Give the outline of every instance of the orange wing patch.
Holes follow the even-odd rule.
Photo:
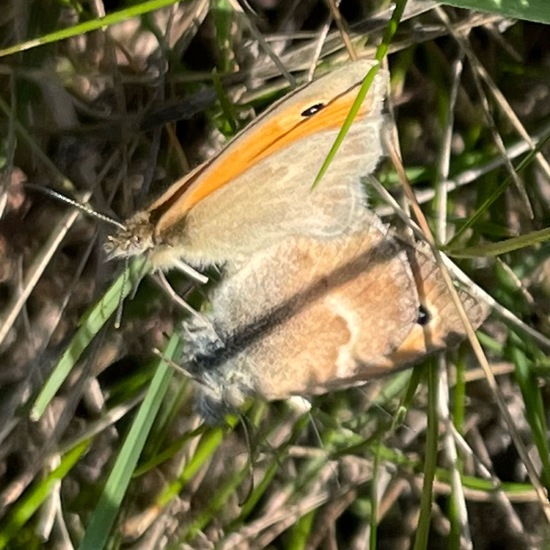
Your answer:
[[[340,129],[356,97],[357,84],[328,103],[326,106],[309,118],[303,118],[302,113],[312,105],[312,100],[298,104],[293,104],[271,121],[258,124],[257,128],[252,127],[232,144],[226,153],[217,158],[192,181],[185,178],[186,188],[185,192],[177,193],[178,197],[171,201],[167,208],[159,205],[162,210],[156,230],[160,233],[165,228],[177,223],[188,211],[201,201],[264,159],[294,143],[322,131]],[[359,119],[366,117],[372,109],[372,98],[367,97],[358,114]]]

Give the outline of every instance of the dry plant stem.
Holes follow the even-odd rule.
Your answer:
[[[475,297],[488,305],[491,309],[499,314],[504,319],[522,331],[527,334],[541,345],[550,350],[550,340],[548,338],[525,323],[511,312],[500,304],[490,295],[478,286],[449,259],[449,258],[439,251],[439,255],[447,269],[451,271],[457,280],[467,286],[469,290]],[[400,218],[419,238],[424,239],[423,233],[419,226],[412,221],[403,211],[401,207],[389,192],[374,178],[370,177],[367,181],[375,188],[379,194],[390,206],[393,213],[397,214]]]
[[[9,76],[9,84],[10,98],[9,105],[14,107],[7,110],[8,120],[7,131],[4,137],[5,145],[5,150],[4,155],[6,160],[6,164],[3,168],[0,178],[0,218],[3,218],[8,199],[8,191],[10,184],[10,174],[13,173],[16,148],[16,129],[17,125],[16,118],[17,94],[14,76],[12,72]],[[4,103],[0,108],[7,107]]]
[[[441,185],[444,185],[447,193],[455,190],[463,186],[468,185],[477,181],[479,177],[503,166],[505,161],[503,157],[499,155],[498,157],[476,168],[466,170],[452,179],[442,182]],[[529,143],[524,140],[520,140],[507,148],[506,153],[506,158],[512,160],[531,150]],[[541,140],[546,139],[550,131],[550,124],[545,124],[539,131],[534,133],[531,140],[536,148]],[[418,190],[417,197],[418,203],[423,204],[432,201],[436,193],[435,189]],[[381,207],[376,209],[377,214],[382,217],[391,215],[395,212],[391,206]]]
[[[39,518],[36,530],[36,535],[43,541],[49,541],[52,535],[52,531],[55,525],[58,536],[64,541],[58,544],[57,548],[73,548],[66,524],[63,505],[61,497],[61,479],[55,483],[47,500],[41,508],[39,512]],[[60,454],[50,458],[49,463],[48,471],[52,471],[60,465]]]
[[[490,107],[486,96],[480,82],[481,68],[481,64],[472,51],[464,37],[460,34],[454,31],[445,12],[440,8],[436,8],[435,12],[447,28],[469,60],[473,69],[474,80],[478,93],[480,99],[484,107],[485,121],[493,136],[494,142],[503,158],[504,162],[520,196],[530,218],[533,219],[534,215],[530,201],[524,186],[510,160],[506,155],[506,148],[496,126],[493,118],[490,114]],[[492,82],[493,88],[497,87]],[[512,111],[509,107],[508,111]]]
[[[30,339],[29,344],[33,349],[34,357],[40,357],[47,348],[51,338],[59,324],[64,314],[69,301],[73,293],[75,285],[79,280],[94,244],[94,239],[92,239],[84,252],[75,272],[71,282],[67,287],[64,296],[60,301],[59,305],[51,312],[50,316],[51,322],[48,330],[43,332],[38,336],[28,330]],[[20,417],[16,413],[25,394],[32,388],[38,387],[44,381],[40,370],[33,368],[25,379],[18,385],[18,389],[13,394],[10,404],[4,403],[3,414],[10,420],[4,424],[3,428],[0,432],[0,445],[4,440],[6,436],[17,426],[20,421]]]
[[[536,469],[522,440],[515,427],[514,421],[507,407],[506,402],[484,353],[466,314],[442,258],[426,220],[417,202],[411,187],[408,181],[402,164],[395,154],[394,150],[389,147],[390,156],[406,194],[411,203],[415,215],[426,240],[430,245],[441,271],[441,275],[444,280],[463,323],[467,335],[477,359],[485,373],[488,384],[496,399],[499,409],[505,420],[518,453],[528,473],[529,478],[537,492],[541,506],[549,524],[550,522],[550,504],[547,494],[538,477]]]
[[[181,510],[175,505],[166,510],[170,513],[164,516],[163,516],[161,520],[157,521],[152,525],[150,530],[146,534],[138,543],[132,547],[147,549],[166,548],[168,540],[175,530],[173,525],[178,514],[181,516]]]
[[[432,517],[431,522],[435,531],[440,533],[447,538],[449,537],[451,530],[450,526],[450,522],[447,515],[443,512],[441,508],[437,503],[432,503]],[[466,550],[461,544],[461,550]]]
[[[318,38],[308,42],[303,46],[299,46],[282,54],[279,59],[280,63],[294,71],[306,69],[310,67],[318,47]],[[390,52],[400,51],[411,45],[416,45],[421,41],[426,41],[434,39],[447,33],[442,24],[436,31],[430,31],[420,38],[416,32],[413,39],[404,41],[400,43],[394,42],[390,45]],[[323,48],[325,54],[335,54],[335,58],[342,60],[348,59],[347,53],[344,58],[342,39],[338,30],[334,30],[329,33]],[[412,19],[432,9],[436,4],[430,0],[418,2],[408,2],[401,21]],[[394,6],[389,9],[385,9],[376,14],[376,25],[370,29],[373,35],[379,35],[386,27],[393,14]],[[364,45],[364,33],[359,35],[351,30],[351,41],[361,47],[361,57],[368,58],[375,58],[377,46]],[[274,62],[270,64],[263,64],[252,72],[256,78],[267,79],[280,76],[281,71]],[[469,19],[467,23],[461,22],[461,26],[465,25],[469,28],[473,24],[478,26],[493,22],[502,22],[502,16],[476,14]],[[291,37],[296,34],[292,33]]]
[[[123,524],[120,531],[127,537],[133,540],[140,537],[151,528],[153,524],[157,522],[159,518],[169,516],[171,507],[175,503],[175,499],[170,503],[161,502],[161,499],[156,499],[158,500],[141,512],[127,519]],[[190,445],[185,445],[184,452],[180,452],[178,456],[179,464],[173,468],[177,472],[176,477],[180,476],[184,468],[194,455],[200,443],[200,438],[196,437],[191,440]],[[201,468],[187,484],[191,494],[195,494],[199,490],[204,479],[208,474],[208,468]],[[198,428],[202,422],[197,415],[189,427],[189,432]]]
[[[459,40],[463,52],[467,53],[470,59],[476,59],[476,69],[480,77],[486,84],[489,90],[492,94],[495,100],[523,140],[528,144],[531,151],[536,151],[536,141],[532,139],[504,96],[498,87],[491,78],[485,68],[477,59],[468,42],[460,36],[455,36],[455,39]],[[538,152],[534,155],[539,167],[550,180],[550,165],[542,153]],[[503,42],[503,48],[507,44]]]
[[[495,376],[501,376],[510,374],[514,372],[515,366],[511,363],[506,363],[493,363],[491,367]],[[475,368],[466,372],[465,377],[465,382],[468,383],[481,380],[484,376],[483,371],[480,369]]]
[[[536,143],[531,137],[521,122],[504,96],[500,91],[488,74],[484,66],[479,63],[477,66],[477,70],[480,76],[486,84],[493,95],[495,100],[521,137],[529,146],[530,151],[536,151]],[[550,179],[550,165],[542,153],[539,151],[535,153],[534,158],[542,172]]]
[[[323,542],[332,539],[334,534],[334,526],[337,520],[353,503],[357,498],[357,492],[353,490],[341,496],[340,498],[332,500],[317,518],[319,528],[313,532],[308,540],[308,546],[311,548],[321,548]]]
[[[448,189],[444,182],[448,180],[450,168],[451,151],[451,147],[454,124],[454,113],[463,66],[462,61],[462,57],[453,63],[451,71],[451,87],[446,115],[446,126],[444,130],[438,165],[436,187],[436,199],[437,225],[436,232],[439,242],[446,242],[447,238],[447,217]]]
[[[511,503],[510,496],[499,489],[500,485],[500,481],[491,470],[492,465],[490,460],[490,456],[482,436],[479,433],[475,426],[470,433],[470,438],[475,446],[476,452],[471,455],[476,459],[476,465],[481,476],[491,481],[497,490],[489,495],[487,495],[491,500],[497,503],[506,515],[508,519],[507,523],[511,529],[518,533],[523,533],[523,526],[521,521]],[[539,497],[535,489],[534,493],[535,497]],[[477,459],[481,454],[482,460]]]
[[[312,54],[312,58],[307,74],[306,81],[309,82],[313,79],[316,67],[317,67],[318,61],[321,56],[322,50],[330,30],[330,27],[333,19],[331,15],[329,15],[326,21],[315,42],[316,46]]]
[[[154,505],[147,508],[138,514],[127,519],[121,526],[120,531],[124,539],[135,540],[144,535],[165,511],[169,510],[169,506],[165,507],[161,507]]]
[[[527,304],[536,310],[540,309],[537,302],[529,291],[524,285],[521,280],[513,270],[504,262],[497,256],[494,261],[498,262],[499,266],[506,274],[514,284],[516,289],[519,290]],[[544,318],[545,313],[542,313],[541,318]]]
[[[448,179],[450,165],[452,133],[454,126],[454,113],[463,66],[461,58],[453,63],[451,73],[451,87],[446,115],[446,121],[439,158],[436,187],[437,237],[440,242],[446,242],[447,236],[448,197],[446,187],[441,183]],[[459,458],[454,439],[449,430],[444,430],[443,439],[445,458],[451,472],[451,496],[457,513],[460,526],[460,548],[470,550],[474,547],[469,526],[468,515],[459,466]],[[437,358],[438,368],[438,415],[445,425],[451,425],[452,421],[449,403],[449,393],[450,387],[447,374],[447,366],[444,354],[440,353]]]
[[[28,298],[56,251],[80,213],[78,210],[73,210],[63,215],[60,220],[53,229],[48,239],[28,269],[23,281],[23,286],[20,294],[13,297],[7,305],[4,313],[0,318],[0,344],[2,343],[12,327]]]
[[[326,0],[332,15],[333,19],[336,24],[351,60],[354,61],[358,59],[357,53],[355,49],[351,40],[347,26],[345,22],[342,17],[338,7],[340,4],[341,0],[336,1],[332,0]]]
[[[44,503],[41,507],[38,514],[38,520],[36,530],[38,536],[43,540],[49,540],[59,506],[61,505],[60,496],[61,480],[57,480],[53,486],[50,493]],[[49,473],[60,465],[60,454],[55,454],[50,457],[46,464],[46,468]]]
[[[56,510],[56,528],[62,541],[57,548],[62,548],[73,549],[73,542],[70,537],[68,526],[67,528],[66,518],[64,514],[65,510],[62,505],[63,503],[59,494],[59,504]]]
[[[400,497],[409,490],[409,482],[403,478],[396,477],[388,487],[388,488],[380,502],[378,510],[379,514],[377,519],[379,523],[385,516],[393,507]]]
[[[289,72],[279,57],[273,51],[265,39],[265,38],[252,22],[237,0],[229,0],[229,3],[235,11],[242,14],[248,28],[252,35],[258,42],[260,46],[271,60],[280,72],[288,81],[292,87],[296,87],[297,84],[295,79]]]
[[[53,229],[48,239],[44,244],[41,250],[27,270],[27,274],[23,282],[22,292],[7,304],[4,315],[0,316],[0,345],[1,345],[18,316],[32,291],[36,285],[57,249],[76,220],[80,210],[95,218],[121,228],[124,226],[115,220],[93,210],[86,204],[92,195],[90,191],[86,192],[78,202],[51,189],[47,193],[61,201],[73,206],[78,210],[72,210],[63,215],[59,222]],[[45,164],[55,175],[58,181],[62,182],[64,187],[74,191],[74,186],[71,181],[64,177],[31,139],[29,143],[34,151]],[[18,131],[25,139],[27,135],[26,130],[18,124]],[[111,165],[111,161],[105,166],[105,170]]]
[[[301,517],[325,504],[330,500],[341,497],[349,491],[354,489],[358,484],[364,483],[370,479],[370,474],[367,469],[365,473],[357,478],[354,483],[335,491],[324,489],[304,498],[297,504],[287,505],[287,499],[276,507],[246,526],[237,533],[231,534],[219,547],[220,549],[229,550],[251,541],[255,541],[255,547],[265,548],[274,537],[273,535],[282,532],[287,529]],[[272,526],[276,526],[276,533],[270,531],[268,535],[261,534]],[[328,468],[324,475],[333,476],[332,472]]]
[[[494,492],[479,489],[473,489],[465,486],[464,491],[466,500],[470,502],[495,504]],[[536,503],[538,498],[534,490],[533,491],[517,492],[506,496],[510,503],[526,504],[527,503]],[[452,489],[448,483],[435,480],[434,483],[434,494],[447,496],[451,494]]]
[[[64,433],[70,421],[74,416],[74,412],[80,399],[84,385],[87,379],[87,372],[80,371],[77,373],[75,368],[74,376],[78,378],[73,385],[70,396],[63,405],[59,414],[54,415],[52,411],[52,406],[48,408],[43,418],[41,427],[43,432],[48,433],[48,438],[42,446],[41,454],[46,456],[50,455],[52,448],[56,447],[60,438],[60,434]],[[3,487],[0,496],[0,509],[13,504],[21,496],[23,492],[35,478],[42,469],[42,461],[34,461],[29,464],[23,472],[16,477],[12,479],[7,487]]]
[[[473,544],[471,534],[469,527],[468,515],[465,496],[461,476],[461,471],[459,471],[459,457],[454,439],[451,431],[448,428],[443,430],[443,441],[446,461],[450,469],[451,477],[451,496],[457,511],[460,524],[460,536],[461,540],[460,549],[469,550],[473,548]],[[445,427],[452,425],[452,421],[449,404],[449,384],[447,374],[447,366],[443,354],[439,354],[438,359],[438,414]]]
[[[133,409],[143,401],[146,391],[142,390],[134,397],[126,402],[111,409],[103,412],[101,418],[88,424],[86,430],[82,433],[64,442],[56,451],[61,455],[65,454],[78,445],[86,440],[91,439],[98,434],[102,432],[107,428],[113,425],[126,415]]]
[[[390,45],[389,54],[401,51],[413,46],[417,47],[419,44],[431,41],[444,36],[448,36],[448,29],[444,26],[431,25],[428,30],[417,29],[412,38],[408,36],[402,41],[395,41]],[[504,19],[502,16],[488,13],[472,12],[467,17],[454,24],[454,28],[455,32],[469,32],[472,28],[483,27],[488,25],[501,23]],[[366,47],[363,53],[366,56],[374,56],[375,47]],[[431,4],[430,9],[437,7],[437,4]],[[423,9],[418,12],[422,13],[429,10]],[[402,21],[406,20],[403,16]]]
[[[470,460],[481,478],[490,481],[496,492],[501,492],[500,486],[501,484],[500,480],[490,470],[490,459],[488,453],[485,452],[485,448],[483,445],[483,451],[480,457],[479,445],[476,453],[465,440],[463,436],[457,431],[454,425],[450,424],[445,427],[452,433],[457,446],[463,455]],[[472,433],[473,429],[468,431]]]

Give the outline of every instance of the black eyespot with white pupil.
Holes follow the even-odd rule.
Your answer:
[[[426,326],[430,321],[431,320],[431,316],[428,310],[422,305],[421,304],[418,310],[416,322],[420,325],[422,326]]]
[[[321,110],[325,107],[325,104],[321,103],[317,103],[317,104],[311,106],[304,110],[301,114],[301,116],[305,118],[313,116],[315,114]]]

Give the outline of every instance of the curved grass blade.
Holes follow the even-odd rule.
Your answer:
[[[525,248],[550,240],[550,228],[535,231],[502,241],[462,249],[455,252],[451,249],[447,248],[444,249],[449,256],[460,258],[468,258],[496,256]]]
[[[31,49],[43,45],[56,42],[100,29],[155,10],[178,3],[180,0],[152,0],[109,14],[104,17],[91,20],[32,39],[0,50],[0,57],[3,57]]]
[[[95,336],[117,309],[123,298],[127,297],[146,271],[146,258],[136,258],[128,267],[127,272],[122,274],[112,285],[98,303],[89,310],[81,320],[79,329],[52,372],[38,396],[31,410],[30,417],[35,421],[39,419],[77,361]]]
[[[376,52],[376,59],[379,63],[370,69],[365,77],[354,102],[346,119],[318,173],[313,183],[312,190],[317,186],[323,177],[344,140],[371,86],[374,79],[380,68],[380,64],[388,52],[389,46],[402,16],[406,5],[406,0],[398,0],[390,21],[387,26],[381,43]]]
[[[84,441],[71,450],[62,458],[59,466],[42,480],[33,488],[26,492],[24,496],[18,500],[17,504],[13,509],[3,525],[0,529],[0,549],[6,548],[21,529],[50,495],[56,484],[66,477],[67,474],[86,451],[89,446],[89,441]]]
[[[160,408],[172,377],[175,371],[164,359],[160,359],[156,371],[144,400],[128,433],[90,521],[84,537],[79,548],[83,550],[99,550],[104,548],[109,538],[109,534],[117,516],[122,501],[151,428]],[[172,359],[177,353],[180,341],[178,336],[172,336],[163,355],[168,359]]]
[[[473,9],[479,11],[485,11],[499,14],[504,17],[534,21],[544,23],[550,23],[550,3],[546,0],[528,0],[524,1],[510,0],[441,0],[441,3],[465,9]]]

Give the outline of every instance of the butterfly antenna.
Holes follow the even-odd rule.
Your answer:
[[[41,192],[54,198],[60,201],[70,205],[99,220],[107,223],[120,229],[125,230],[126,226],[120,222],[104,214],[101,214],[85,204],[64,195],[52,189],[43,187],[28,182],[25,183],[25,187]]]

